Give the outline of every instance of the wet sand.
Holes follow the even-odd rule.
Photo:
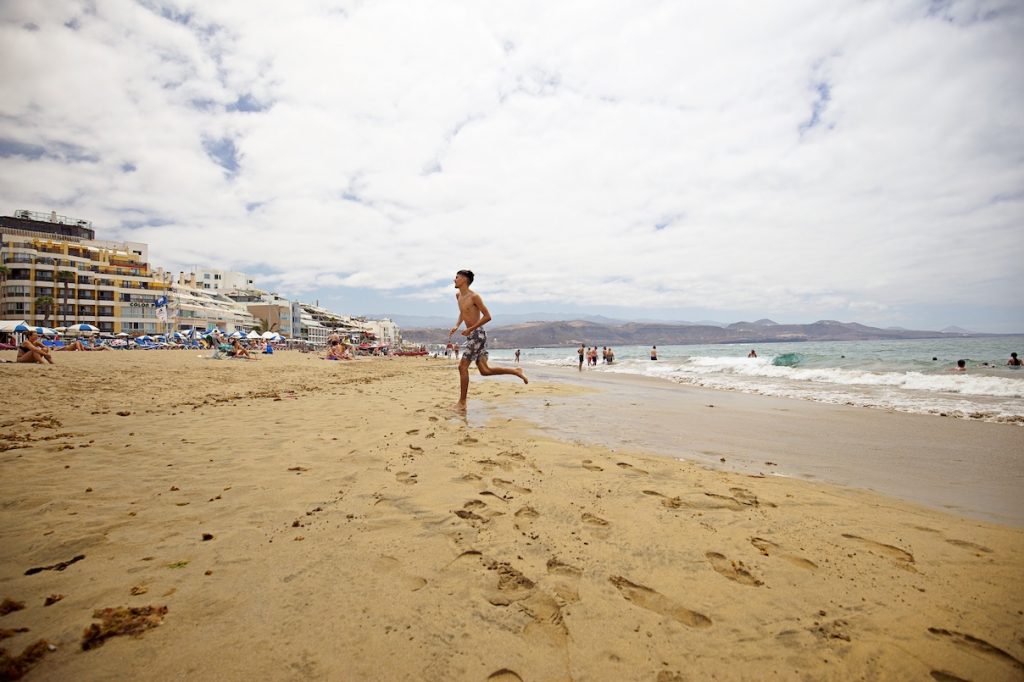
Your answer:
[[[7,393],[0,423],[0,596],[25,606],[0,617],[4,648],[15,655],[42,638],[52,644],[27,679],[408,679],[441,680],[929,679],[1016,680],[1024,674],[1023,532],[1018,528],[957,516],[869,491],[804,480],[716,470],[644,451],[559,440],[509,413],[522,398],[555,404],[584,395],[572,384],[472,376],[468,421],[448,412],[459,380],[453,365],[420,358],[331,363],[293,352],[251,362],[203,360],[188,352],[59,354],[57,367],[0,366]],[[839,426],[798,402],[788,413],[752,407],[767,414],[757,456],[775,461],[815,437],[821,450],[838,440]],[[717,452],[738,435],[700,416],[727,406],[720,393],[702,392],[694,407],[675,417],[695,435],[690,447]],[[148,607],[149,629],[82,651],[83,631],[113,607]],[[806,419],[822,423],[816,436],[797,427]],[[912,450],[915,437],[892,435]],[[869,411],[867,427],[883,428]]]
[[[867,489],[966,516],[1024,527],[1024,429],[1020,425],[987,423],[975,420],[923,415],[698,388],[636,375],[529,367],[537,378],[571,383],[586,390],[539,403],[528,395],[510,403],[505,411],[537,424],[541,433],[585,443],[647,451],[701,463],[708,467],[745,473],[795,477]]]

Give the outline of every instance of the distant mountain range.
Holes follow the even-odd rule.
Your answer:
[[[680,345],[725,343],[748,344],[780,342],[917,339],[976,336],[956,327],[940,331],[909,330],[892,328],[884,329],[853,323],[825,320],[809,324],[782,324],[766,319],[751,322],[741,321],[729,325],[665,322],[622,322],[601,318],[590,317],[568,321],[554,320],[539,320],[488,326],[492,348],[553,347],[587,345]],[[402,336],[407,342],[439,344],[448,342],[448,330],[455,321],[444,318],[419,318],[432,321],[430,325],[407,327],[393,317],[402,329]]]

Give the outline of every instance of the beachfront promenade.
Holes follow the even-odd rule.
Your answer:
[[[459,390],[455,365],[439,359],[401,358],[328,363],[311,354],[284,352],[252,362],[210,361],[185,353],[68,353],[53,367],[0,365],[6,395],[0,426],[0,596],[25,606],[0,618],[0,628],[17,629],[1,646],[15,655],[42,638],[51,644],[27,679],[561,680],[1022,679],[1024,530],[961,517],[867,491],[787,478],[711,470],[696,462],[558,439],[506,411],[526,399],[555,405],[595,389],[552,380],[471,382],[468,422],[448,411]],[[699,433],[679,429],[677,454],[707,450],[724,424],[750,416],[764,425],[760,449],[784,454],[790,443],[830,445],[833,432],[819,410],[795,400],[765,420],[757,398],[716,401],[714,391],[700,391],[729,416],[679,417]],[[913,449],[922,419],[933,419],[953,439],[971,437],[973,447],[1022,449],[1024,430],[1018,426],[858,410],[856,418],[870,431],[884,414],[885,428],[908,436],[886,447]],[[100,608],[151,606],[154,626],[139,637],[117,636],[83,652],[82,634]],[[62,569],[25,573],[79,558]]]

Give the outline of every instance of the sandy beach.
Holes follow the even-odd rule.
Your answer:
[[[1001,525],[867,490],[751,471],[727,471],[649,451],[642,444],[579,439],[529,421],[521,405],[567,404],[594,389],[539,376],[526,387],[515,379],[471,377],[469,419],[451,413],[459,379],[453,364],[425,358],[371,359],[339,364],[292,351],[253,361],[211,361],[185,351],[57,353],[57,366],[0,365],[6,395],[0,417],[0,598],[10,605],[0,618],[1,646],[13,657],[45,639],[27,679],[516,680],[1019,680],[1024,678],[1024,532],[1018,524]],[[730,452],[747,439],[750,460],[785,461],[786,453],[857,447],[856,434],[884,433],[889,448],[921,451],[933,426],[937,444],[964,437],[964,446],[996,452],[998,461],[1019,462],[1022,428],[859,409],[848,416],[792,399],[781,410],[760,398],[696,390],[692,407],[677,407],[695,451]],[[83,651],[83,634],[108,608],[133,608],[137,634],[105,638],[95,629]],[[629,433],[633,418],[624,413],[614,425]],[[999,469],[983,469],[978,477],[999,478]],[[756,422],[756,433],[729,429]]]

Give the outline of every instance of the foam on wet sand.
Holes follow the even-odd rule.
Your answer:
[[[469,423],[447,410],[459,387],[455,365],[419,358],[333,363],[287,352],[255,362],[204,362],[190,352],[68,354],[53,368],[3,365],[0,371],[9,390],[0,424],[0,596],[26,605],[0,618],[0,628],[14,631],[1,645],[15,655],[42,638],[54,646],[29,674],[34,679],[166,678],[219,679],[640,679],[1019,679],[1024,672],[1022,637],[1024,534],[1020,529],[958,517],[866,491],[792,479],[721,471],[644,452],[557,440],[502,412],[512,399],[557,401],[578,390],[565,384],[471,377]],[[83,652],[82,633],[104,609],[161,615],[144,629]],[[788,426],[807,416],[795,400],[792,413],[776,415],[777,428],[762,434],[767,452],[786,452]],[[25,571],[57,565],[82,555],[62,570]]]

